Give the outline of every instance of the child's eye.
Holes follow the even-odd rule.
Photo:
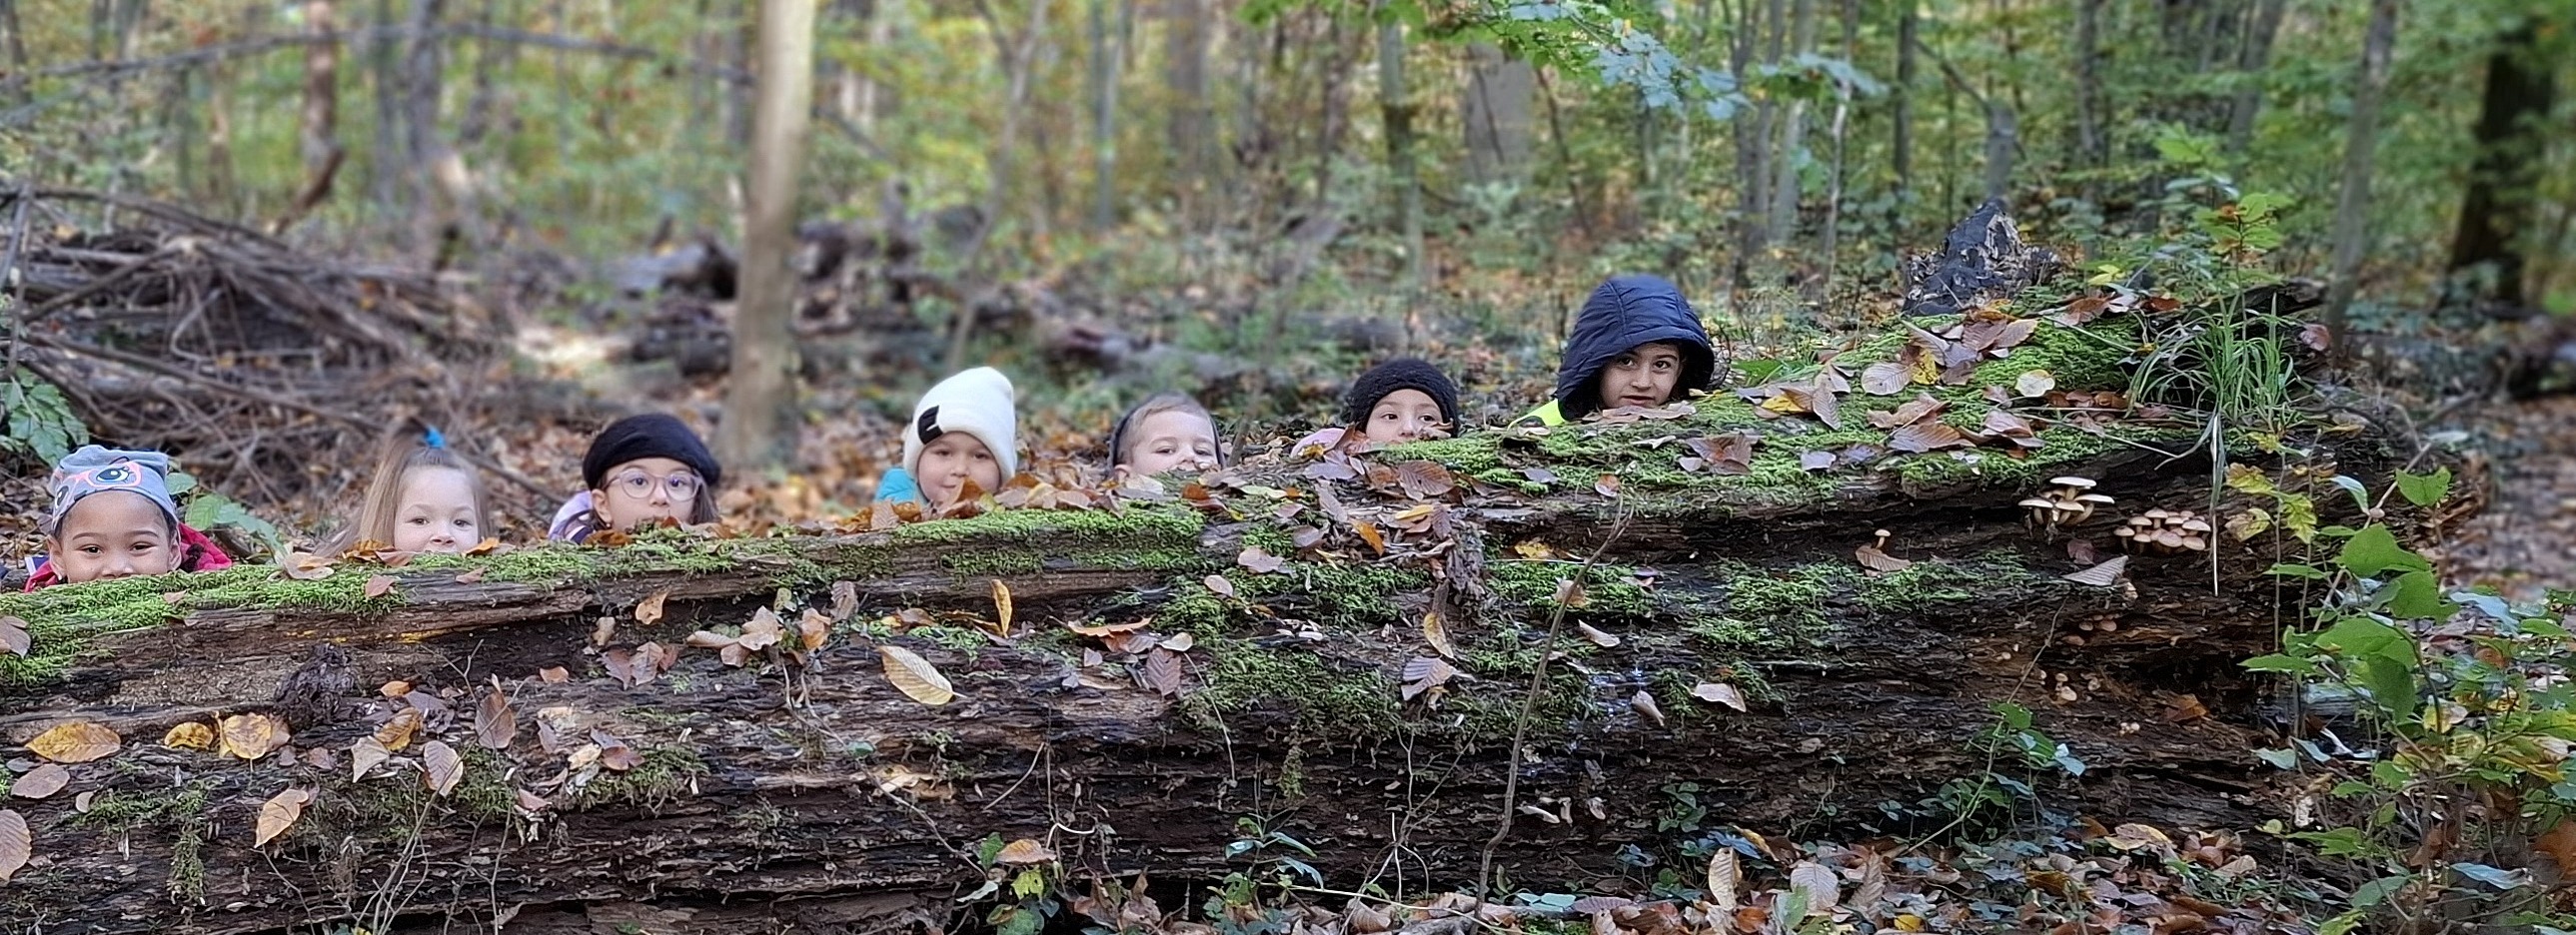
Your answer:
[[[84,554],[91,555],[100,554],[103,550],[99,547],[94,545],[90,545],[80,547],[76,550]]]
[[[425,525],[430,521],[425,517],[414,517],[405,521],[411,525]]]
[[[472,521],[461,518],[453,521],[453,525],[459,528],[472,528],[474,524]]]

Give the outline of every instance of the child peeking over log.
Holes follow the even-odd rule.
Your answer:
[[[334,540],[326,552],[337,556],[367,542],[394,552],[460,554],[473,547],[494,529],[479,474],[447,444],[442,433],[431,427],[418,440],[400,440],[388,447],[375,468],[354,522]]]
[[[1696,313],[1673,284],[1655,275],[1614,276],[1597,287],[1582,308],[1564,350],[1552,399],[1522,419],[1524,424],[1555,425],[1583,419],[1599,412],[1628,407],[1656,407],[1687,398],[1690,391],[1707,389],[1715,375],[1715,351]]]
[[[46,586],[184,571],[211,571],[229,567],[232,562],[210,538],[184,524],[165,483],[172,462],[160,452],[110,449],[90,444],[62,458],[48,484],[53,501],[47,520],[46,554],[30,559],[27,592]]]
[[[1179,469],[1202,473],[1222,466],[1223,460],[1212,415],[1186,394],[1166,392],[1149,397],[1120,418],[1108,437],[1113,477],[1119,479],[1139,475],[1154,475]]]
[[[1321,429],[1302,438],[1291,447],[1291,452],[1307,452],[1315,448],[1351,451],[1417,440],[1448,437],[1460,422],[1456,385],[1434,365],[1416,358],[1400,358],[1380,364],[1361,374],[1346,391],[1340,414],[1341,425]]]
[[[996,491],[1017,472],[1015,392],[1009,379],[993,367],[978,367],[956,373],[934,385],[921,397],[904,432],[905,448],[901,466],[889,469],[880,481],[875,498],[879,502],[919,504],[934,513]]]
[[[613,423],[595,437],[581,465],[587,489],[575,495],[558,510],[549,528],[549,539],[579,543],[602,531],[628,532],[653,525],[710,523],[717,519],[716,488],[721,482],[722,468],[700,438],[675,417],[659,413],[630,416]]]

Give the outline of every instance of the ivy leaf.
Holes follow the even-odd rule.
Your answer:
[[[2420,508],[2431,508],[2446,500],[2452,480],[2452,473],[2446,465],[2430,475],[2423,475],[2401,472],[2396,477],[2396,486],[2402,496],[2410,503]]]
[[[2392,568],[2407,571],[2429,571],[2431,567],[2428,561],[2398,544],[2390,530],[2384,524],[2374,523],[2364,527],[2344,544],[2336,560],[2347,570],[2362,577],[2375,577]]]
[[[2430,571],[2414,571],[2401,576],[2386,589],[2392,594],[2388,607],[2389,613],[2400,618],[2423,619],[2440,619],[2449,617],[2458,608],[2442,597],[2436,577]]]

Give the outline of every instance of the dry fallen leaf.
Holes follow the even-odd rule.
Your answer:
[[[929,662],[910,650],[898,646],[880,645],[878,650],[882,658],[884,674],[895,687],[909,698],[926,705],[941,706],[954,699],[955,693],[949,681]]]
[[[485,579],[488,569],[481,567],[476,567],[454,577],[453,582],[460,584],[472,584],[481,582]]]
[[[487,749],[506,750],[515,739],[518,728],[517,717],[508,699],[497,686],[485,694],[477,706],[474,728],[478,743]]]
[[[1275,573],[1283,567],[1284,559],[1268,552],[1257,545],[1244,547],[1238,555],[1237,561],[1240,566],[1259,574]]]
[[[615,617],[603,616],[597,619],[592,636],[592,643],[596,646],[605,646],[614,636],[617,625]]]
[[[173,726],[167,731],[161,742],[163,746],[173,749],[212,751],[216,742],[213,728],[199,722],[184,722]]]
[[[1057,860],[1057,855],[1037,841],[1025,838],[1013,840],[1002,848],[993,858],[996,863],[1006,866],[1026,866],[1047,864]]]
[[[223,717],[218,732],[221,752],[241,759],[254,761],[265,757],[290,739],[291,733],[286,722],[272,715],[258,712]]]
[[[1888,555],[1875,545],[1864,545],[1855,550],[1855,557],[1862,566],[1874,572],[1892,572],[1904,570],[1912,565],[1912,561]]]
[[[1553,598],[1557,604],[1570,609],[1579,609],[1588,605],[1588,596],[1583,586],[1573,579],[1558,579]]]
[[[379,689],[380,696],[388,698],[399,699],[409,694],[413,688],[410,682],[398,680],[384,682]]]
[[[1185,653],[1195,647],[1195,636],[1188,632],[1182,632],[1162,641],[1161,647],[1175,653]]]
[[[1585,623],[1578,622],[1577,626],[1578,632],[1583,638],[1597,646],[1607,648],[1619,646],[1622,642],[1621,638]]]
[[[1066,624],[1067,629],[1079,635],[1094,638],[1106,638],[1141,629],[1151,624],[1152,617],[1122,623],[1095,625]]]
[[[1220,575],[1210,574],[1203,579],[1203,584],[1211,591],[1224,598],[1231,599],[1237,599],[1238,595],[1230,580]]]
[[[32,858],[32,838],[29,826],[23,816],[14,810],[0,809],[0,883],[8,882]]]
[[[569,681],[569,673],[565,668],[560,666],[541,668],[538,673],[542,682],[550,684],[563,684]]]
[[[28,751],[43,759],[59,763],[74,764],[94,761],[111,755],[121,748],[122,740],[115,732],[101,725],[85,721],[75,721],[58,725],[45,731],[25,744]]]
[[[1789,875],[1792,890],[1807,893],[1806,904],[1808,915],[1831,915],[1839,904],[1839,883],[1833,871],[1818,863],[1805,861],[1794,866]]]
[[[1007,635],[1013,622],[1014,610],[1013,596],[1007,584],[998,578],[991,581],[991,596],[996,609],[995,623],[998,631]]]
[[[808,607],[801,614],[798,623],[799,644],[805,652],[811,653],[819,649],[827,642],[833,620],[828,615]]]
[[[264,846],[290,828],[299,818],[304,806],[311,800],[311,795],[304,790],[288,788],[263,803],[257,820],[254,847]]]
[[[365,583],[363,589],[364,596],[370,599],[381,598],[391,594],[396,583],[396,579],[389,575],[373,575]]]
[[[1884,396],[1901,392],[1912,380],[1911,370],[1906,363],[1895,361],[1884,361],[1864,367],[1860,385],[1863,391],[1871,395]]]
[[[1620,495],[1622,483],[1618,475],[1605,473],[1598,476],[1594,489],[1600,496],[1616,500]]]
[[[1631,708],[1651,721],[1658,727],[1665,727],[1668,722],[1650,691],[1640,689],[1630,699]]]
[[[2119,555],[2089,568],[2063,576],[2064,580],[2076,583],[2097,587],[2110,587],[2116,582],[2124,571],[2129,559],[2127,555]]]
[[[362,737],[353,744],[349,750],[352,760],[352,782],[362,780],[374,767],[383,763],[390,757],[389,751],[373,737]]]
[[[330,577],[336,569],[330,561],[308,553],[298,552],[291,552],[283,564],[283,572],[287,577],[297,580],[321,580]]]
[[[426,781],[430,789],[436,794],[443,797],[455,788],[463,778],[464,765],[460,754],[442,741],[430,740],[423,745],[421,752]]]
[[[48,763],[38,766],[16,779],[10,786],[10,794],[15,797],[33,800],[40,800],[50,797],[63,789],[70,781],[70,772],[60,765]]]
[[[2053,375],[2045,369],[2034,369],[2020,374],[2015,381],[2015,389],[2021,397],[2030,398],[2044,397],[2057,386]]]
[[[416,708],[407,707],[397,712],[390,721],[376,730],[371,738],[388,751],[399,751],[409,746],[415,733],[422,724],[422,713]]]
[[[633,619],[641,625],[653,625],[662,619],[665,611],[664,606],[669,596],[668,590],[659,590],[636,605],[633,609]]]
[[[1715,682],[1702,682],[1693,688],[1692,693],[1693,697],[1713,703],[1722,704],[1741,712],[1747,711],[1747,705],[1739,690],[1729,683]]]
[[[1414,657],[1408,661],[1403,670],[1404,683],[1402,687],[1403,700],[1411,700],[1425,692],[1443,685],[1456,675],[1456,670],[1443,660],[1432,657]]]
[[[1741,880],[1740,858],[1731,847],[1719,846],[1712,853],[1706,873],[1706,885],[1707,901],[1719,911],[1731,913],[1739,906],[1738,888]]]
[[[1175,652],[1162,648],[1155,648],[1149,653],[1140,669],[1140,677],[1144,684],[1158,693],[1167,697],[1178,697],[1183,686],[1185,672],[1180,656]]]
[[[858,608],[859,596],[856,582],[843,580],[834,582],[831,589],[833,603],[829,613],[834,623],[847,619]]]
[[[32,642],[24,619],[12,616],[0,617],[0,648],[21,657],[28,656],[32,649]]]
[[[1433,650],[1443,657],[1456,659],[1457,653],[1446,631],[1442,616],[1436,610],[1425,613],[1422,623],[1422,628],[1426,641]]]

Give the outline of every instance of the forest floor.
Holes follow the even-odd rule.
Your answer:
[[[2490,585],[2516,600],[2538,599],[2546,589],[2576,587],[2576,395],[2551,395],[2534,399],[2502,401],[2481,406],[2465,418],[2475,445],[2489,460],[2492,497],[2480,513],[2468,520],[2447,545],[2453,571],[2461,585]]]

